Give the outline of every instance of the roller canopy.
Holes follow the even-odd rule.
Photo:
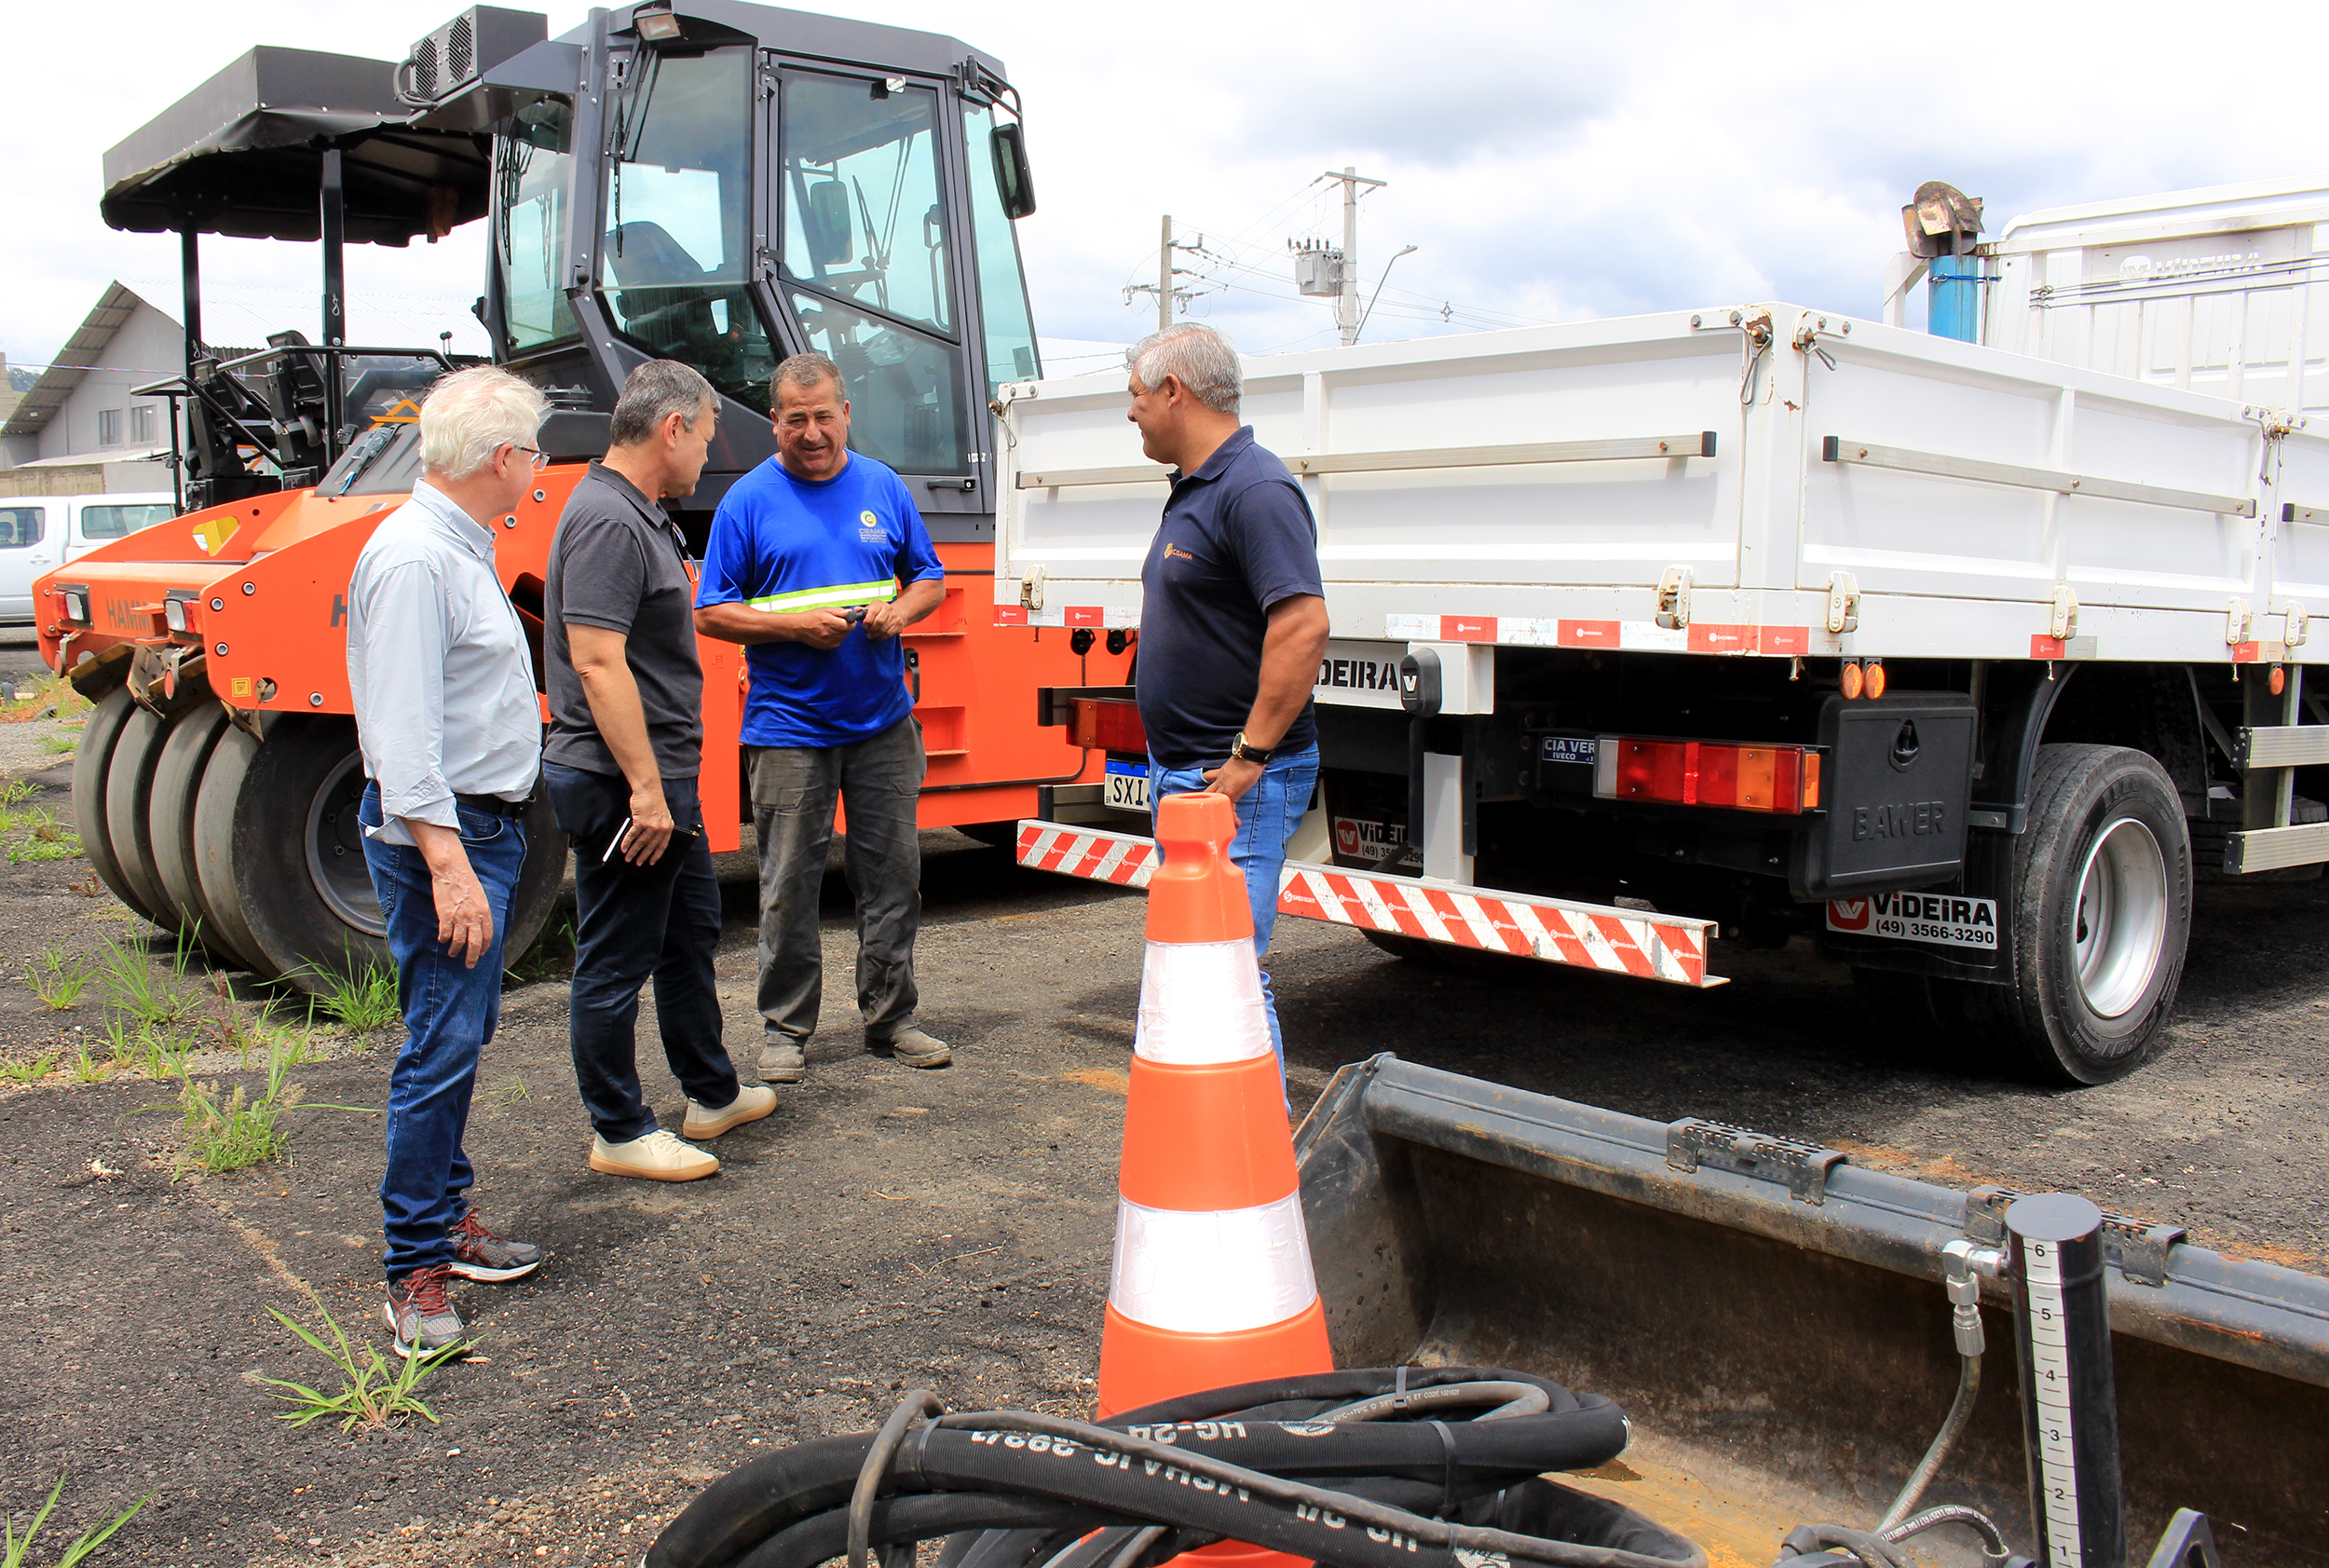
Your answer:
[[[250,51],[106,153],[102,213],[111,227],[140,232],[184,231],[293,240],[320,239],[319,193],[323,148],[342,148],[347,239],[403,247],[415,236],[440,235],[488,212],[490,138],[468,132],[415,129],[391,89],[394,67],[385,61],[264,46]]]

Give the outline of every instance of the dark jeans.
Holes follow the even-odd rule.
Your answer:
[[[824,978],[818,907],[838,799],[845,806],[844,871],[855,902],[859,940],[856,977],[857,1003],[868,1041],[886,1041],[913,1024],[919,998],[913,974],[913,948],[920,910],[917,802],[926,769],[919,725],[910,717],[863,742],[828,748],[746,747],[758,844],[760,907],[758,1007],[770,1040],[806,1041],[816,1029]]]
[[[661,784],[675,825],[695,830],[692,838],[665,851],[684,857],[676,879],[661,883],[628,874],[579,847],[610,833],[629,817],[630,789],[624,778],[547,763],[542,770],[547,793],[559,825],[576,840],[577,950],[570,1002],[570,1045],[580,1096],[597,1134],[610,1143],[628,1141],[656,1130],[657,1121],[644,1101],[636,1064],[635,1029],[640,992],[650,976],[654,982],[656,1020],[666,1061],[690,1098],[711,1108],[729,1105],[739,1094],[739,1078],[722,1043],[722,1018],[715,984],[714,955],[721,925],[720,897],[701,820],[695,778],[664,778]]]
[[[448,1230],[463,1217],[474,1172],[462,1143],[482,1048],[495,1031],[502,977],[503,946],[511,902],[525,853],[522,823],[460,807],[457,815],[463,847],[485,893],[493,920],[493,944],[471,969],[437,940],[438,919],[428,864],[416,848],[363,838],[362,852],[387,924],[387,941],[398,972],[399,999],[408,1036],[390,1070],[387,1113],[385,1173],[380,1190],[386,1243],[385,1270],[390,1281],[454,1260]],[[360,821],[369,828],[382,822],[377,784],[368,784],[360,805]]]

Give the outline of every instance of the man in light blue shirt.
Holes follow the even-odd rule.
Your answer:
[[[480,366],[442,379],[424,402],[419,422],[423,474],[410,502],[387,516],[361,552],[348,585],[347,671],[367,782],[360,807],[365,859],[383,913],[408,1038],[390,1072],[383,1185],[387,1321],[402,1356],[422,1355],[457,1342],[465,1328],[448,1297],[449,1277],[511,1280],[539,1266],[540,1248],[492,1235],[467,1203],[473,1172],[462,1145],[478,1061],[497,1022],[505,928],[524,854],[524,808],[538,778],[541,728],[526,636],[495,569],[494,525],[523,501],[543,456],[532,445],[546,407],[540,392],[507,371]]]

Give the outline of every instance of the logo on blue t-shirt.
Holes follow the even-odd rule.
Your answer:
[[[878,544],[888,542],[889,534],[881,520],[873,510],[862,510],[859,515],[859,536],[862,542]]]

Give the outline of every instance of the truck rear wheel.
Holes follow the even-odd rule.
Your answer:
[[[338,716],[285,716],[270,721],[264,743],[230,728],[218,740],[201,782],[194,813],[194,855],[205,901],[217,914],[229,944],[247,952],[257,974],[316,991],[331,978],[388,958],[384,925],[364,860],[357,809],[365,783],[353,721]],[[543,801],[525,817],[529,849],[513,898],[504,960],[511,962],[532,944],[562,885],[565,842]]]
[[[125,876],[115,852],[107,818],[107,775],[124,729],[133,714],[143,713],[125,688],[117,688],[99,702],[85,725],[75,749],[72,790],[75,831],[92,868],[115,896],[143,918],[163,924],[159,915]]]
[[[2044,1078],[2073,1084],[2097,1084],[2123,1076],[2145,1060],[2170,1014],[2188,946],[2192,896],[2191,855],[2179,796],[2159,765],[2141,751],[2091,744],[2054,744],[2041,748],[2032,775],[2030,827],[2016,843],[2007,915],[2016,936],[2015,979],[2006,987],[1965,987],[1970,1008],[1993,1018],[2020,1047],[2024,1064]]]

